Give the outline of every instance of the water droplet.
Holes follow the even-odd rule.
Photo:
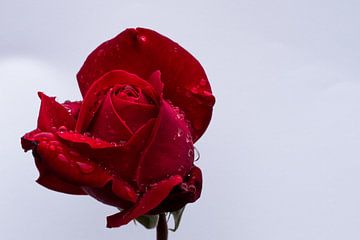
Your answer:
[[[67,162],[69,161],[66,157],[65,155],[60,153],[60,154],[57,155],[57,159],[60,161]]]
[[[200,154],[199,150],[195,147],[194,148],[195,152],[194,157],[195,161],[194,159],[195,162],[199,160],[200,158]]]
[[[55,127],[51,127],[51,131],[56,131],[58,129]]]
[[[80,155],[78,152],[74,151],[70,150],[72,151],[69,151],[69,155],[70,154],[76,157],[79,157]]]
[[[205,79],[201,79],[200,81],[200,85],[204,87],[205,85],[206,87],[207,81]]]
[[[189,132],[186,136],[186,142],[188,143],[192,142],[192,137],[190,133]]]
[[[188,157],[193,158],[194,156],[194,150],[193,149],[189,149],[188,153]]]
[[[138,36],[138,41],[142,43],[144,43],[148,40],[147,39],[145,36],[141,35]]]
[[[89,132],[85,132],[84,135],[88,137],[91,137],[92,134]]]
[[[197,94],[199,93],[199,89],[196,87],[192,87],[191,90],[192,93]]]
[[[54,151],[56,150],[56,147],[54,145],[50,145],[49,148],[49,150]]]
[[[76,162],[76,163],[78,166],[81,172],[86,173],[84,174],[88,174],[94,171],[95,170],[95,166],[92,164],[84,162]]]
[[[177,113],[176,115],[177,119],[181,119],[180,120],[184,119],[184,114],[180,113]]]
[[[66,126],[60,126],[58,129],[58,131],[63,132],[67,131],[67,130]]]
[[[174,47],[173,50],[174,53],[177,53],[179,49],[178,47]]]
[[[183,132],[183,130],[179,128],[178,129],[177,136],[180,137],[182,136]]]
[[[58,147],[57,145],[56,150],[59,152],[63,151],[63,148],[59,146]]]

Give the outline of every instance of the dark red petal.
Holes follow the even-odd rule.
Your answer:
[[[112,99],[114,108],[121,119],[126,122],[126,126],[127,126],[134,132],[142,126],[150,119],[155,118],[157,114],[157,109],[155,105],[145,104],[127,101],[117,97],[113,97]]]
[[[119,70],[109,72],[102,76],[96,81],[92,83],[91,87],[87,92],[85,97],[79,114],[79,118],[76,124],[76,130],[79,132],[83,132],[89,125],[105,97],[108,91],[117,84],[131,84],[142,89],[146,94],[153,99],[156,99],[156,94],[151,85],[137,76],[128,72]]]
[[[67,109],[70,114],[71,115],[72,115],[75,120],[76,118],[77,120],[78,116],[82,103],[82,101],[73,101],[75,102],[69,101],[65,101],[62,105]]]
[[[190,54],[175,42],[149,29],[138,28],[136,29],[128,29],[109,41],[103,43],[90,54],[77,75],[79,86],[84,97],[92,83],[104,74],[112,70],[118,69],[122,69],[135,74],[147,80],[154,71],[160,70],[164,84],[164,98],[169,100],[175,105],[181,108],[185,113],[192,126],[193,137],[195,141],[203,134],[209,123],[212,113],[212,108],[215,102],[207,77],[200,63]]]
[[[39,171],[39,177],[36,181],[36,182],[45,187],[52,190],[64,193],[78,195],[86,195],[86,193],[80,187],[67,182],[61,179],[55,174],[43,163],[39,157],[35,157],[35,162],[37,167]]]
[[[69,129],[74,129],[75,125],[75,118],[69,113],[65,107],[55,101],[55,98],[46,96],[44,93],[40,92],[38,94],[41,100],[40,112],[38,119],[38,128],[45,132],[52,132],[56,131],[59,127],[64,126]]]
[[[116,142],[127,141],[133,134],[131,129],[127,125],[121,117],[117,114],[117,110],[114,108],[111,97],[111,91],[108,92],[103,102],[86,131],[91,133],[94,137],[102,139],[109,142]]]
[[[114,178],[112,182],[112,190],[116,196],[117,195],[119,198],[132,202],[136,202],[137,198],[137,194],[129,184],[122,180],[117,178]]]
[[[77,150],[70,148],[61,142],[59,140],[56,135],[48,136],[45,139],[42,132],[34,136],[36,143],[37,141],[36,151],[36,155],[41,159],[51,172],[52,172],[65,181],[80,186],[86,186],[101,187],[105,185],[111,178],[108,173],[93,162],[78,153]]]
[[[69,145],[76,149],[84,156],[89,156],[95,162],[105,167],[114,174],[128,181],[132,181],[135,179],[135,175],[140,157],[141,152],[144,149],[155,123],[155,119],[151,119],[145,124],[132,136],[128,142],[122,145],[117,145],[98,139],[89,137],[78,133],[62,132],[57,133],[59,137]]]
[[[21,138],[21,142],[22,148],[23,148],[25,152],[29,150],[34,149],[37,143],[36,144],[34,136],[40,133],[42,131],[38,129],[36,129],[32,131],[27,133]]]
[[[163,81],[162,83],[161,78],[161,73],[158,69],[157,71],[153,72],[150,76],[148,80],[149,82],[154,88],[158,93],[159,96],[162,96],[164,87]]]
[[[95,187],[83,187],[83,190],[89,195],[99,201],[107,205],[113,206],[122,209],[129,208],[135,203],[120,198],[115,194],[114,193],[112,189],[112,183],[110,180],[110,182],[105,185],[105,186],[97,188]]]
[[[191,134],[184,119],[182,119],[171,105],[165,101],[162,101],[156,127],[153,130],[151,142],[147,142],[147,149],[144,151],[141,162],[139,163],[137,179],[138,179],[138,183],[145,184],[158,181],[172,175],[179,175],[183,176],[189,172],[193,164],[194,156],[193,143],[191,139]]]
[[[149,188],[133,207],[129,209],[126,209],[116,214],[107,217],[107,227],[111,228],[114,227],[119,227],[126,224],[130,221],[140,216],[145,214],[149,211],[157,206],[166,198],[169,193],[174,187],[182,182],[182,177],[177,175],[169,178],[160,182],[153,184]]]
[[[201,170],[194,165],[189,174],[184,178],[183,183],[177,186],[173,189],[165,200],[156,208],[152,210],[149,214],[158,214],[164,212],[172,212],[182,208],[188,203],[194,202],[200,197],[202,188],[202,175]]]

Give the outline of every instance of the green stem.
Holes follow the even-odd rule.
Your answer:
[[[168,238],[168,229],[166,217],[165,213],[160,213],[156,231],[157,233],[157,240],[167,240]]]

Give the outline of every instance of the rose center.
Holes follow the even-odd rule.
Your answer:
[[[114,92],[115,96],[119,97],[132,98],[138,99],[139,97],[139,93],[138,89],[137,89],[130,85],[122,85],[124,86],[119,86]]]

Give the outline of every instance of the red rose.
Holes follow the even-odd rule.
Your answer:
[[[26,150],[32,150],[36,165],[40,173],[38,183],[52,190],[72,194],[87,194],[102,202],[123,209],[118,213],[108,217],[108,227],[117,227],[145,214],[155,214],[178,210],[188,203],[199,199],[202,184],[201,171],[194,164],[194,151],[193,144],[204,132],[211,118],[212,108],[215,101],[205,74],[200,64],[187,52],[177,44],[153,31],[138,28],[127,30],[101,45],[90,54],[77,76],[80,89],[84,98],[83,101],[59,103],[52,97],[39,93],[41,104],[37,129],[22,136],[22,147]]]

